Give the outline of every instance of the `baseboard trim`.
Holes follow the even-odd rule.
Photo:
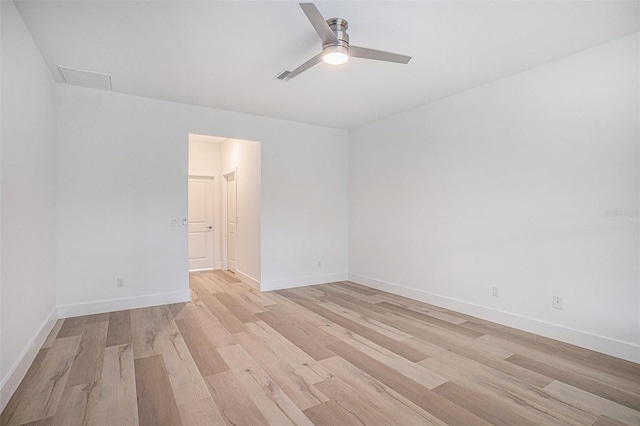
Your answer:
[[[58,309],[54,307],[50,314],[33,337],[29,342],[18,358],[9,370],[1,385],[0,394],[0,412],[2,412],[23,379],[34,360],[38,352],[44,343],[56,322],[58,318]]]
[[[241,271],[237,270],[234,272],[236,273],[236,277],[242,281],[243,282],[251,286],[257,290],[260,290],[261,286],[261,285],[260,281]]]
[[[155,294],[135,297],[107,300],[85,303],[64,305],[58,306],[58,314],[59,318],[65,318],[109,312],[146,307],[177,303],[188,302],[191,300],[191,294],[189,290],[176,292]]]
[[[348,274],[346,273],[341,273],[321,275],[301,277],[278,280],[262,281],[260,288],[260,291],[268,291],[291,288],[313,285],[323,284],[348,280]]]
[[[629,343],[539,320],[466,302],[395,284],[356,274],[348,273],[348,279],[353,282],[377,289],[476,317],[574,345],[637,363],[640,363],[640,346]]]

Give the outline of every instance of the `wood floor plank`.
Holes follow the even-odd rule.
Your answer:
[[[208,338],[196,320],[191,318],[175,320],[178,328],[202,376],[206,376],[230,370],[227,365]]]
[[[113,312],[109,314],[109,321],[106,347],[131,343],[131,319],[129,310],[122,310],[124,311]]]
[[[600,416],[596,422],[594,422],[592,426],[625,426],[625,423],[621,422],[603,415],[604,416]]]
[[[184,426],[202,426],[221,425],[225,424],[225,420],[211,397],[208,397],[201,400],[191,402],[178,406],[179,415]]]
[[[336,342],[335,338],[325,333],[315,333],[316,329],[330,323],[327,319],[311,311],[304,309],[300,309],[300,305],[293,302],[286,298],[281,296],[274,292],[269,294],[279,303],[268,306],[268,310],[276,314],[280,317],[295,320],[295,324],[302,329],[321,345],[325,346],[328,344]]]
[[[362,426],[363,422],[356,418],[352,413],[332,400],[304,410],[304,414],[312,421],[314,425],[325,426],[337,425],[344,426],[357,425]]]
[[[212,397],[227,425],[268,425],[267,421],[258,409],[244,389],[237,381],[232,371],[227,371],[206,377],[205,380],[210,391]]]
[[[167,305],[163,305],[159,306],[153,306],[149,308],[151,314],[152,320],[154,327],[154,331],[175,331],[177,327],[173,318],[170,307]]]
[[[209,274],[206,275],[196,276],[195,280],[191,283],[197,282],[201,286],[211,293],[224,292],[227,290],[222,284],[222,280],[216,279],[212,279]]]
[[[409,347],[398,341],[388,337],[331,311],[316,304],[300,298],[296,298],[294,293],[294,301],[309,310],[313,311],[334,323],[339,325],[377,344],[406,358],[411,361],[416,362],[426,358],[426,355],[418,350]]]
[[[452,332],[461,334],[471,338],[476,338],[485,335],[478,331],[463,327],[428,315],[387,302],[382,302],[377,305],[387,309],[418,320],[447,330]]]
[[[223,292],[229,295],[248,312],[254,314],[261,312],[265,312],[267,310],[264,304],[265,302],[269,302],[269,304],[274,304],[270,300],[262,296],[258,296],[259,292],[255,289],[241,282],[242,285],[237,284],[229,285],[227,291]]]
[[[59,402],[65,387],[71,365],[75,357],[80,339],[80,335],[63,338],[58,337],[48,350],[26,391],[27,398],[23,398],[19,403],[9,421],[7,425],[18,425],[54,416],[58,407]]]
[[[178,319],[191,318],[192,316],[191,312],[187,309],[188,303],[177,303],[168,305],[168,308],[171,313],[174,320]]]
[[[96,426],[128,425],[135,426],[139,424],[136,382],[134,367],[134,352],[132,344],[112,346],[105,349],[98,403],[98,413],[96,421]],[[158,386],[163,384],[158,382]]]
[[[332,351],[397,392],[446,423],[450,425],[468,425],[472,424],[483,425],[488,425],[489,423],[446,399],[424,386],[398,373],[393,369],[374,359],[354,349],[344,342],[340,342],[329,346]]]
[[[598,382],[571,372],[547,365],[541,362],[530,359],[517,354],[507,358],[507,361],[559,381],[580,389],[640,412],[640,398],[636,395],[603,383]]]
[[[96,314],[87,316],[87,324],[91,324],[104,321],[108,321],[109,319],[109,313],[102,313],[100,314]]]
[[[322,361],[323,365],[352,388],[354,393],[367,400],[372,402],[388,416],[392,418],[385,420],[385,424],[414,425],[444,425],[443,422],[393,390],[339,356],[334,356]]]
[[[34,381],[38,381],[37,373],[45,358],[50,346],[48,347],[43,347],[37,354],[33,362],[16,390],[8,402],[5,408],[0,415],[0,426],[7,426],[11,421],[16,409],[24,397],[28,397],[27,392],[29,388],[33,386]],[[63,323],[60,320],[60,325]]]
[[[174,329],[155,332],[156,337],[153,344],[154,354],[158,354],[162,355],[163,363],[168,375],[171,386],[176,403],[179,406],[201,400],[210,396],[206,385],[191,354],[178,329]]]
[[[149,357],[135,359],[134,363],[138,412],[139,424],[143,426],[172,426],[181,425],[180,417],[169,379],[161,355],[154,355]]]
[[[435,318],[457,325],[464,324],[468,321],[469,317],[455,312],[424,303],[385,293],[377,295],[377,297],[382,300],[375,304],[379,305],[385,302]]]
[[[26,423],[21,426],[52,426],[54,417],[47,417],[49,418],[42,419],[27,423]]]
[[[194,288],[199,297],[209,310],[214,317],[225,327],[230,334],[239,333],[247,331],[242,322],[236,316],[231,313],[227,307],[222,304],[219,300],[201,286],[195,285]]]
[[[464,326],[482,332],[486,335],[501,338],[521,347],[525,347],[543,354],[562,358],[573,364],[614,376],[618,379],[626,379],[632,382],[640,384],[640,364],[635,363],[592,351],[566,343],[550,339],[520,330],[477,319],[467,322]]]
[[[407,425],[392,413],[383,411],[377,403],[370,401],[365,394],[347,384],[337,376],[314,385],[316,387],[339,406],[349,413],[349,416],[352,417],[354,422],[358,422],[365,425],[370,425],[374,424],[403,426]],[[428,424],[423,418],[420,424]]]
[[[201,301],[193,304],[193,314],[195,319],[204,331],[208,338],[216,348],[220,348],[233,345],[237,343],[230,332],[224,326]]]
[[[491,360],[501,359],[505,359],[512,355],[513,352],[488,344],[482,341],[459,334],[452,333],[444,329],[398,316],[390,316],[388,321],[416,338],[426,342],[430,342],[466,357]],[[402,342],[411,346],[407,341]]]
[[[259,320],[253,313],[248,310],[240,303],[234,297],[227,293],[215,293],[213,296],[219,300],[234,316],[244,323],[254,322]]]
[[[287,362],[293,373],[307,382],[313,384],[325,380],[332,375],[319,363],[280,334],[263,321],[259,321],[255,323],[247,324],[247,327],[252,335],[256,337],[262,344],[266,348],[273,354],[287,360]]]
[[[66,386],[75,386],[81,384],[90,385],[99,381],[101,376],[104,351],[106,346],[108,323],[106,320],[99,322],[94,322],[86,325],[80,339],[79,346],[69,373]]]
[[[549,353],[545,347],[541,349],[527,345],[523,345],[517,342],[519,339],[515,341],[508,340],[503,337],[498,337],[490,335],[485,335],[478,339],[478,340],[513,352],[544,364],[591,379],[597,382],[608,383],[615,382],[617,387],[631,393],[640,395],[640,381],[636,381],[633,376],[627,377],[621,377],[617,374],[612,374],[606,369],[586,367],[582,360],[569,360],[563,356],[559,356],[554,353]]]
[[[495,356],[488,355],[466,347],[462,345],[449,342],[444,342],[436,340],[432,343],[424,339],[413,338],[405,341],[404,343],[410,346],[415,346],[432,357],[439,359],[448,358],[456,358],[464,361],[473,360],[474,362],[493,370],[498,374],[506,376],[541,389],[553,380],[541,374],[529,370],[520,366],[504,361],[509,357],[498,354]]]
[[[509,426],[513,425],[532,426],[538,424],[508,409],[505,405],[493,400],[485,394],[478,393],[457,384],[451,381],[432,389],[434,391],[448,400],[485,420],[493,425],[500,425]]]
[[[257,307],[265,308],[272,305],[277,304],[267,294],[260,291],[259,290],[248,285],[243,285],[242,287],[238,287],[237,284],[234,284],[234,291],[226,291],[231,293],[235,296],[239,296],[243,300],[251,303]],[[265,309],[260,310],[265,312]]]
[[[467,356],[485,359],[489,363],[494,363],[496,359],[505,359],[514,353],[463,335],[454,335],[446,330],[429,324],[416,322],[412,319],[401,316],[378,305],[366,305],[347,297],[340,299],[331,295],[323,297],[329,301],[392,326],[414,336],[413,338],[402,342],[421,351],[420,345],[412,344],[411,340],[418,338],[428,342],[436,342],[441,346],[445,346],[447,350],[463,354]]]
[[[73,386],[66,386],[58,408],[52,422],[52,426],[64,426],[73,425],[92,426],[96,424],[98,412],[99,386],[97,382],[93,382],[89,384],[81,384]]]
[[[394,340],[401,341],[414,337],[413,336],[399,329],[379,321],[361,313],[356,312],[327,300],[327,302],[319,303],[319,306],[334,312],[342,316],[363,326],[371,329]]]
[[[64,338],[74,336],[78,336],[82,334],[85,325],[87,320],[87,316],[79,316],[81,317],[66,318],[56,337],[57,338]]]
[[[631,425],[640,425],[640,412],[614,402],[602,397],[586,391],[558,381],[554,381],[543,389],[547,394],[570,405],[599,417],[605,416],[621,423]]]
[[[378,296],[379,292],[370,288],[354,283],[348,282],[340,282],[333,284],[339,286],[364,295],[367,296]]]
[[[528,419],[537,424],[558,424],[577,425],[590,424],[595,421],[596,417],[562,401],[554,398],[539,387],[510,375],[477,362],[446,351],[441,351],[419,364],[438,372],[465,389],[480,395],[486,396],[488,403],[494,405],[499,404],[506,413],[513,413]],[[549,383],[545,380],[544,385]]]
[[[220,270],[214,270],[213,272],[212,270],[213,277],[214,276],[223,280],[224,282],[229,283],[238,283],[241,281],[227,272]]]
[[[234,336],[240,344],[253,359],[257,361],[260,365],[269,375],[272,381],[277,384],[298,407],[303,410],[322,403],[328,400],[319,390],[312,388],[312,384],[299,375],[293,367],[288,363],[286,359],[275,353],[261,341],[253,335],[248,333],[238,333]]]
[[[334,356],[332,352],[317,342],[309,333],[302,329],[295,326],[295,320],[284,318],[271,311],[255,314],[259,318],[270,326],[314,359],[319,360]],[[319,329],[318,332],[323,333]]]
[[[359,352],[394,370],[399,376],[403,376],[409,378],[427,388],[431,389],[447,381],[447,379],[440,375],[406,359],[360,336],[351,333],[345,329],[341,329],[335,325],[329,325],[323,328],[328,332],[335,333],[335,336],[343,338],[341,343],[345,343],[354,350]],[[327,347],[331,349],[333,345]]]
[[[131,342],[135,359],[151,356],[154,354],[153,345],[155,338],[155,326],[153,322],[153,317],[150,308],[141,308],[130,310],[131,332]]]
[[[234,373],[237,379],[248,393],[260,411],[270,424],[278,425],[283,424],[310,425],[310,421],[280,387],[274,382],[270,376],[244,349],[240,344],[219,349],[221,354]]]

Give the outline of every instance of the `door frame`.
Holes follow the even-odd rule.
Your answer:
[[[213,245],[213,262],[212,269],[220,269],[221,265],[220,251],[220,234],[219,217],[218,213],[219,209],[219,194],[217,180],[215,176],[201,175],[188,175],[187,183],[191,179],[204,179],[212,181],[213,193],[213,202],[212,206],[213,214],[213,232],[211,232],[211,236]],[[187,227],[188,225],[188,212],[187,210]],[[208,269],[198,269],[201,270],[210,270]],[[189,271],[197,271],[189,269]],[[188,237],[188,230],[187,232],[187,239]]]
[[[234,176],[235,187],[236,219],[236,237],[235,252],[236,274],[238,270],[238,222],[239,213],[238,210],[238,166],[234,166],[222,172],[222,201],[221,205],[222,219],[222,248],[221,252],[222,256],[221,267],[222,270],[228,270],[228,185],[227,176],[233,174]]]

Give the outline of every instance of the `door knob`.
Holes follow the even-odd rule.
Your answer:
[[[212,229],[212,226],[208,226],[208,229]]]

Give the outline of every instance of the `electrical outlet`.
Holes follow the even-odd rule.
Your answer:
[[[117,287],[124,287],[124,278],[121,277],[117,277]]]
[[[562,310],[563,308],[563,302],[562,297],[557,296],[553,296],[553,308],[555,309]]]
[[[176,217],[172,217],[172,227],[180,227],[180,220]]]
[[[500,287],[494,286],[492,288],[492,295],[495,297],[500,297],[500,293],[499,288]]]

